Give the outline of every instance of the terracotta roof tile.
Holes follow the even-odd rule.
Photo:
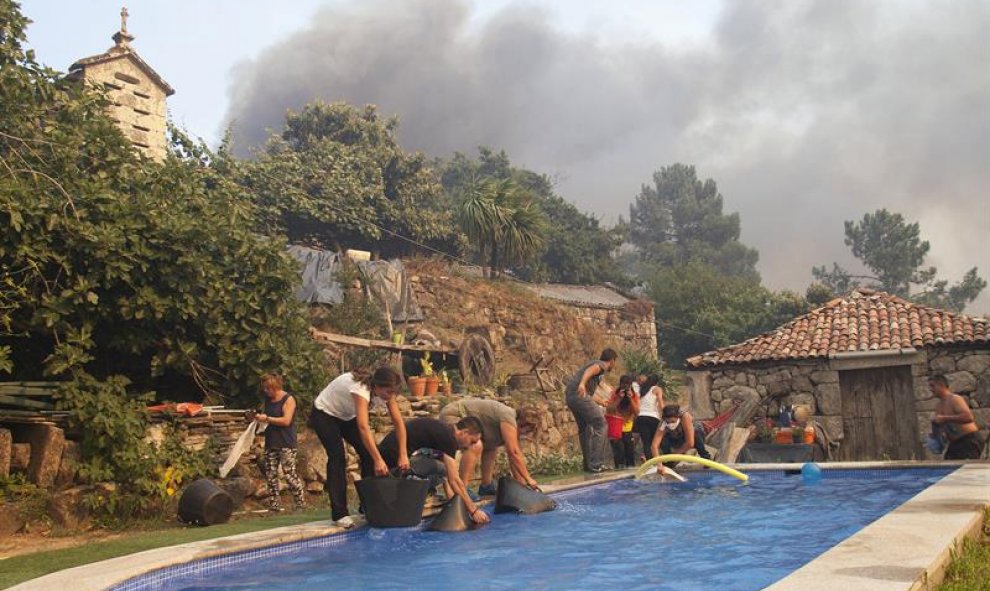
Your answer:
[[[844,297],[833,300],[824,306],[791,321],[774,330],[743,342],[689,358],[686,365],[696,368],[757,361],[819,358],[841,352],[895,350],[947,344],[990,344],[990,319],[977,318],[916,304],[884,292],[861,288]]]

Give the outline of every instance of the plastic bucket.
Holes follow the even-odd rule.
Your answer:
[[[234,506],[232,497],[225,491],[207,479],[199,479],[188,486],[183,492],[178,505],[178,515],[180,520],[187,523],[202,525],[211,525],[227,522],[232,514]]]
[[[793,434],[790,428],[777,430],[775,436],[775,443],[780,444],[792,444],[794,441]]]
[[[411,527],[417,525],[421,520],[426,497],[429,490],[429,484],[427,480],[387,477],[379,477],[363,478],[355,483],[368,523],[373,527]]]

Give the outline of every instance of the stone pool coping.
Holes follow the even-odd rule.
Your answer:
[[[768,588],[767,591],[807,591],[843,589],[862,591],[917,591],[931,589],[941,581],[952,552],[965,538],[979,535],[985,507],[990,506],[990,462],[843,462],[823,464],[824,469],[858,468],[867,469],[961,465],[959,469]],[[160,569],[227,554],[321,537],[345,531],[327,520],[148,550],[56,572],[10,587],[8,591],[38,591],[69,588],[73,591],[102,591],[132,578]],[[627,470],[594,477],[580,477],[544,487],[547,492],[557,492],[632,477],[636,471]],[[749,472],[800,468],[800,464],[746,464],[733,467]]]

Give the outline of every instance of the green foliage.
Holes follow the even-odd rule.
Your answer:
[[[638,250],[641,258],[656,265],[667,267],[699,262],[710,266],[725,275],[759,281],[759,275],[755,267],[759,253],[739,242],[740,222],[738,214],[723,214],[723,199],[714,180],[699,181],[694,166],[675,164],[653,173],[653,185],[644,185],[639,195],[630,207],[629,240]]]
[[[814,278],[836,294],[843,294],[860,285],[867,285],[916,302],[960,312],[979,295],[988,283],[978,276],[976,267],[969,270],[961,281],[950,287],[946,280],[936,280],[937,268],[922,266],[930,248],[929,242],[921,240],[919,223],[909,223],[899,214],[880,209],[872,213],[866,213],[860,222],[845,221],[845,244],[851,248],[853,255],[863,263],[871,274],[867,275],[854,275],[834,262],[831,272],[824,266],[812,268]]]
[[[260,230],[271,235],[286,235],[291,242],[310,242],[340,250],[347,248],[367,249],[383,256],[397,256],[417,251],[410,243],[395,237],[401,235],[423,243],[451,240],[454,233],[450,210],[433,206],[440,200],[441,190],[438,180],[422,154],[409,154],[402,150],[395,137],[398,124],[396,118],[382,120],[372,105],[360,110],[347,104],[314,102],[304,107],[300,113],[288,113],[282,135],[271,137],[265,150],[255,161],[242,165],[241,182],[250,190],[252,199],[258,210]]]
[[[685,359],[696,354],[738,342],[774,328],[809,310],[807,302],[799,295],[789,292],[771,292],[752,279],[724,275],[713,267],[699,263],[691,263],[685,266],[658,269],[648,280],[648,293],[654,304],[659,327],[662,357],[675,367],[681,367]]]
[[[259,375],[274,370],[287,375],[296,390],[317,391],[325,382],[321,352],[308,335],[305,311],[292,297],[299,278],[295,263],[284,253],[284,241],[256,235],[252,204],[225,175],[231,162],[172,130],[176,151],[160,164],[138,154],[105,113],[106,97],[35,63],[32,54],[21,49],[26,21],[12,2],[0,0],[0,185],[0,367],[20,380],[55,379],[62,382],[60,405],[86,433],[83,445],[86,475],[93,479],[111,478],[139,496],[151,489],[156,457],[143,443],[143,405],[151,396],[200,399],[206,394],[232,402],[254,402]]]
[[[127,392],[128,379],[115,375],[101,382],[82,373],[76,379],[63,383],[58,393],[62,408],[69,412],[69,426],[86,433],[81,442],[84,460],[79,467],[79,475],[88,482],[117,482],[116,488],[91,495],[88,500],[97,517],[108,524],[126,523],[132,518],[160,513],[163,507],[177,491],[183,480],[191,480],[212,473],[211,447],[198,451],[189,450],[182,446],[178,433],[173,427],[165,430],[163,443],[155,445],[146,438],[148,422],[144,407],[151,394],[135,397]]]
[[[557,476],[582,472],[583,461],[580,455],[570,456],[560,453],[553,453],[537,455],[526,453],[526,464],[529,471],[534,477],[541,476]],[[494,473],[496,478],[503,476],[507,476],[511,474],[506,454],[499,454],[497,459]]]
[[[660,379],[660,387],[667,390],[670,382],[668,372],[660,360],[655,353],[632,347],[622,348],[619,354],[619,358],[627,373],[638,375],[657,375]]]
[[[544,227],[553,231],[538,252],[520,263],[505,265],[518,276],[529,281],[545,281],[566,283],[593,284],[607,281],[625,283],[624,275],[611,263],[612,254],[621,244],[624,238],[622,228],[603,228],[597,219],[580,211],[572,204],[554,193],[550,177],[527,170],[513,167],[505,152],[481,147],[476,161],[458,152],[450,161],[438,163],[447,202],[454,205],[463,203],[473,190],[486,181],[510,181],[521,191],[529,195],[545,219]],[[480,264],[488,264],[487,260],[479,258]]]
[[[545,243],[546,221],[531,194],[525,191],[511,179],[489,179],[480,180],[464,194],[457,208],[457,218],[462,230],[477,248],[480,259],[488,264],[490,277],[498,277],[507,266],[522,264],[538,256]]]

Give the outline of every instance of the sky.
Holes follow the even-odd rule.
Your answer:
[[[298,0],[282,3],[253,0],[140,0],[127,3],[133,46],[177,91],[168,101],[172,121],[214,144],[229,125],[239,151],[245,155],[283,122],[285,112],[317,99],[377,105],[382,113],[400,117],[399,137],[405,147],[437,156],[475,152],[479,144],[505,150],[515,165],[551,175],[559,194],[610,224],[623,215],[655,170],[677,162],[696,165],[699,177],[716,180],[728,212],[740,213],[743,243],[760,250],[759,269],[767,287],[803,291],[812,280],[810,267],[835,262],[859,270],[844,241],[843,223],[883,207],[918,223],[931,248],[927,262],[952,284],[974,265],[985,279],[990,277],[990,199],[990,34],[990,4],[981,0],[786,0],[751,2],[711,0],[529,0]],[[120,2],[27,0],[22,11],[35,22],[27,31],[40,62],[65,71],[74,60],[106,51],[119,24]],[[968,312],[990,314],[990,292],[985,291]]]

